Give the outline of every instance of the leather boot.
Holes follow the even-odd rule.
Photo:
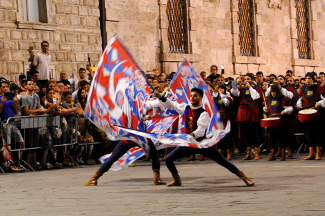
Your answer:
[[[253,186],[254,184],[255,183],[246,176],[245,175],[241,170],[237,175],[237,176],[243,180],[246,184],[248,186]]]
[[[154,185],[166,185],[166,183],[161,180],[160,175],[160,171],[159,169],[155,169],[153,170],[154,178]]]
[[[293,152],[292,154],[291,146],[288,146],[288,157],[293,157]]]
[[[316,158],[314,159],[318,160],[321,160],[321,151],[320,147],[316,147]]]
[[[178,171],[176,174],[172,174],[173,180],[174,178],[173,182],[172,182],[166,185],[169,187],[170,186],[181,186],[181,180],[179,174],[178,176]]]
[[[269,161],[276,160],[275,153],[275,149],[271,149],[271,155],[268,160]]]
[[[285,150],[287,149],[281,149],[281,159],[279,160],[284,161],[285,159]]]
[[[235,157],[234,156],[235,149],[233,147],[231,150],[231,157]]]
[[[193,156],[192,154],[188,160],[189,161],[194,161],[195,159],[195,154],[193,154]]]
[[[304,159],[307,160],[314,160],[315,159],[314,152],[314,147],[309,147],[309,156]]]
[[[252,147],[247,147],[247,152],[246,156],[241,160],[251,160],[252,158],[251,153]]]
[[[88,182],[85,183],[86,186],[95,186],[97,185],[97,181],[99,178],[99,177],[103,175],[103,174],[98,171],[96,171],[96,172],[91,178]]]
[[[275,155],[276,157],[280,156],[281,151],[279,146],[278,149],[278,150],[276,154]]]
[[[260,160],[259,151],[259,147],[254,147],[255,153],[255,160]]]
[[[227,149],[227,160],[231,160],[231,155],[232,157],[231,150],[230,149]]]
[[[204,161],[205,159],[203,155],[200,155],[200,161]]]

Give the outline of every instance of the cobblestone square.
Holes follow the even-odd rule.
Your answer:
[[[241,161],[241,157],[237,156],[232,162],[257,183],[254,187],[247,187],[242,181],[222,167],[209,160],[189,162],[184,158],[181,162],[176,162],[177,167],[183,183],[182,187],[153,186],[153,176],[150,162],[136,161],[136,167],[124,169],[118,172],[110,171],[100,178],[98,186],[94,187],[83,185],[93,174],[99,166],[83,166],[79,168],[21,173],[10,173],[6,175],[1,175],[0,180],[1,208],[0,215],[136,215],[325,215],[325,209],[323,200],[325,176],[324,171],[324,161],[303,161],[304,154],[296,155],[292,158],[283,162],[279,160],[267,162],[268,155],[262,155],[261,161]],[[164,181],[170,182],[172,178],[163,161],[160,173]]]

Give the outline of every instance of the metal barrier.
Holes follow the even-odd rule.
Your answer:
[[[68,114],[70,115],[65,117],[62,115],[37,115],[33,117],[27,116],[19,116],[8,118],[6,122],[3,126],[6,127],[5,136],[6,134],[5,141],[10,145],[9,152],[18,152],[18,160],[24,163],[31,170],[35,171],[29,164],[20,157],[22,151],[34,151],[39,149],[43,149],[45,144],[47,144],[49,149],[63,147],[65,152],[62,156],[69,157],[73,161],[75,165],[80,166],[71,155],[67,154],[68,147],[72,148],[77,146],[86,147],[84,153],[88,155],[91,158],[95,160],[91,154],[87,150],[87,146],[92,145],[101,144],[105,141],[100,141],[97,136],[95,140],[95,132],[94,127],[87,127],[88,133],[94,138],[94,142],[90,143],[78,143],[79,134],[78,127],[81,117],[76,114]],[[20,148],[16,135],[11,139],[12,130],[16,130],[17,129],[19,130],[25,142],[25,148]],[[34,143],[29,143],[29,141],[34,139],[38,142]],[[38,137],[34,137],[35,133]],[[11,131],[9,134],[8,131]],[[2,171],[1,166],[0,169]]]

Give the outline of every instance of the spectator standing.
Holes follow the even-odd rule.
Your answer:
[[[35,66],[37,71],[39,72],[39,79],[42,80],[49,80],[50,76],[49,75],[49,68],[51,60],[51,56],[49,53],[49,44],[47,41],[43,41],[41,44],[41,46],[42,52],[35,55],[33,62],[33,66]]]
[[[43,111],[41,110],[40,99],[38,95],[37,94],[33,94],[34,89],[35,89],[34,85],[34,81],[32,79],[28,79],[27,82],[27,91],[26,93],[22,95],[21,99],[22,107],[22,115],[24,116],[28,116],[33,117]],[[29,128],[31,129],[26,129],[26,136],[25,140],[27,140],[27,143],[30,148],[34,147],[38,147],[39,143],[39,132],[38,128]],[[28,156],[28,161],[29,165],[30,165],[36,169],[41,169],[41,167],[39,164],[36,160],[36,151],[32,150]]]
[[[262,88],[264,80],[263,73],[264,72],[258,71],[256,74],[256,82],[258,87]]]
[[[79,71],[79,80],[76,80],[75,83],[75,88],[79,87],[78,86],[78,83],[84,80],[85,82],[86,80],[89,84],[90,80],[88,80],[86,72],[86,69],[84,68],[80,68]]]
[[[210,71],[211,73],[207,78],[211,80],[211,82],[215,81],[213,80],[216,79],[221,75],[217,74],[218,70],[218,67],[216,65],[212,65],[210,68]]]

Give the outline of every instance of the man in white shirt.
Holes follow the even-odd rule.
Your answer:
[[[154,96],[164,103],[164,105],[170,109],[177,111],[185,120],[185,125],[186,127],[181,130],[182,133],[186,133],[191,135],[198,141],[202,141],[205,137],[206,130],[209,126],[210,122],[210,117],[207,111],[202,107],[203,90],[196,88],[192,88],[191,91],[190,100],[191,104],[181,103],[174,102],[162,96],[159,92],[155,91]],[[181,158],[185,156],[197,153],[198,154],[202,154],[209,157],[217,163],[226,168],[231,172],[235,174],[245,182],[247,186],[253,186],[254,182],[244,175],[245,174],[236,167],[236,166],[224,159],[215,147],[205,148],[202,149],[196,148],[179,146],[167,155],[165,162],[167,167],[171,173],[174,180],[166,186],[181,186],[181,180],[175,165],[174,162],[176,159]]]
[[[51,56],[48,51],[49,51],[49,44],[47,41],[43,41],[41,44],[41,46],[42,52],[35,55],[33,62],[33,66],[37,67],[35,68],[39,73],[39,80],[49,80],[49,68],[51,60]]]

